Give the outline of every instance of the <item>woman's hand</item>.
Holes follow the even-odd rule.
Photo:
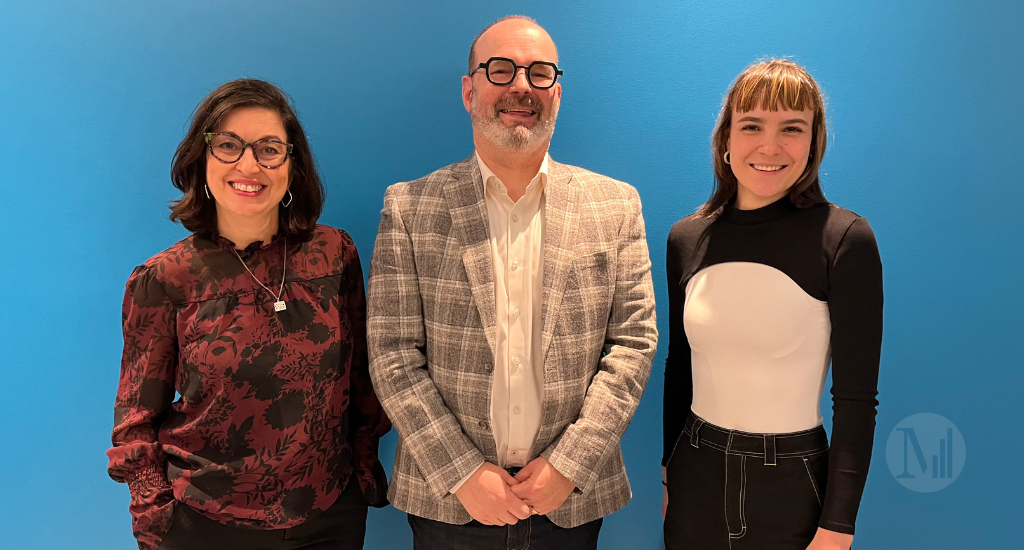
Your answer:
[[[663,519],[666,517],[666,513],[668,504],[667,479],[667,468],[663,466],[662,469],[663,495],[663,500],[662,505],[661,512]]]
[[[824,529],[819,527],[815,536],[806,550],[849,550],[852,544],[853,536]]]

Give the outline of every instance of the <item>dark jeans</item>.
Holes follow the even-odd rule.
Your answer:
[[[685,428],[670,457],[667,468],[669,502],[664,526],[666,550],[805,550],[817,530],[828,471],[828,439],[823,427],[787,434],[754,434],[730,430],[709,424],[690,413]]]
[[[563,528],[554,524],[545,516],[535,515],[526,520],[520,520],[515,525],[497,526],[487,526],[475,521],[462,525],[454,525],[427,519],[409,514],[408,520],[413,532],[414,550],[596,550],[602,518],[574,528]]]
[[[335,503],[326,510],[309,518],[303,523],[293,528],[266,530],[227,526],[209,518],[180,502],[175,505],[172,526],[160,545],[161,550],[361,550],[363,546],[368,505],[356,479],[352,477]]]

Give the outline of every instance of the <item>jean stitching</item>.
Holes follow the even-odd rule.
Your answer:
[[[731,527],[729,524],[729,516],[728,507],[729,495],[728,491],[729,481],[729,453],[724,453],[724,492],[723,497],[724,511],[724,515],[730,540],[730,549],[731,547]]]
[[[741,475],[740,508],[741,534],[736,538],[742,538],[745,534],[746,530],[745,513],[746,476],[746,470],[745,465],[746,457],[741,457]]]
[[[777,456],[778,458],[775,436],[770,434],[764,436],[765,454],[764,458],[766,466],[777,466]],[[771,441],[770,452],[769,451],[769,441]]]
[[[528,519],[526,527],[526,546],[524,546],[522,550],[528,550],[532,543],[531,537],[532,535],[532,523],[533,519],[532,517]]]
[[[518,533],[515,533],[516,525],[511,525],[506,525],[507,530],[506,545],[506,550],[525,550],[525,547],[521,549],[518,545]],[[529,524],[531,518],[525,520],[520,520],[520,523],[524,521]],[[515,541],[515,544],[512,542]]]
[[[733,434],[730,433],[725,458],[726,463],[725,478],[725,495],[726,517],[727,528],[730,539],[742,537],[745,532],[745,528],[743,516],[744,478],[744,471],[745,457],[740,456],[741,465],[740,480],[740,500],[739,504],[740,510],[740,531],[734,534],[729,523],[729,515],[728,511],[729,493],[728,489],[729,483],[729,454],[728,449],[731,445]]]
[[[695,448],[699,448],[700,438],[699,434],[699,430],[707,424],[701,419],[697,418],[691,428],[692,432],[690,434],[690,442],[691,446]]]
[[[720,445],[710,442],[706,440],[701,440],[701,444],[714,449],[725,452],[726,448]]]
[[[819,494],[819,489],[815,480],[813,476],[810,471],[808,461],[806,457],[802,457],[802,461],[804,465],[809,478],[816,497],[820,509],[822,506],[821,498]]]
[[[807,452],[776,453],[776,458],[794,458],[811,457],[819,455],[827,451],[827,448],[817,449]],[[757,451],[747,451],[730,449],[726,452],[731,455],[764,458],[766,453]],[[726,451],[726,448],[706,440],[702,440],[701,444],[722,451]]]
[[[746,485],[745,456],[741,456],[740,496],[739,503],[740,531],[738,534],[732,534],[730,528],[730,539],[739,539],[745,536],[746,529],[745,518],[745,493]]]
[[[678,436],[676,441],[673,446],[671,451],[665,464],[667,469],[671,463],[671,462],[678,447],[678,445],[684,435],[689,435],[689,431],[684,429],[684,431]]]
[[[801,451],[782,453],[778,453],[776,457],[784,457],[788,458],[799,457],[809,457],[818,455],[827,451],[829,447],[825,446],[827,447],[817,448],[807,451]]]
[[[784,435],[776,434],[755,434],[734,430],[724,430],[712,424],[707,424],[697,416],[693,426],[702,429],[709,429],[727,436],[750,436],[763,439],[765,435],[773,435],[776,439],[797,437],[818,430],[819,428]],[[731,448],[727,448],[703,438],[700,443],[731,454],[755,457],[766,457],[765,452],[739,450]],[[828,446],[814,448],[809,450],[778,452],[776,444],[776,458],[787,458],[809,456],[819,454],[828,450]],[[674,453],[682,436],[676,440],[670,459]],[[692,436],[692,430],[685,427],[683,433]]]

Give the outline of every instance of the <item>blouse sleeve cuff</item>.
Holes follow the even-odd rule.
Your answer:
[[[165,490],[170,489],[170,486],[162,469],[155,466],[146,466],[139,469],[131,471],[125,478],[126,483],[128,484],[130,493],[134,496],[148,494]]]

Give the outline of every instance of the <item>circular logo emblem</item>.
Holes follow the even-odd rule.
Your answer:
[[[931,413],[920,413],[909,416],[896,425],[889,436],[886,447],[886,459],[889,469],[896,480],[904,486],[916,492],[927,493],[938,491],[950,485],[960,474],[964,466],[966,451],[963,437],[959,429],[945,417]]]

